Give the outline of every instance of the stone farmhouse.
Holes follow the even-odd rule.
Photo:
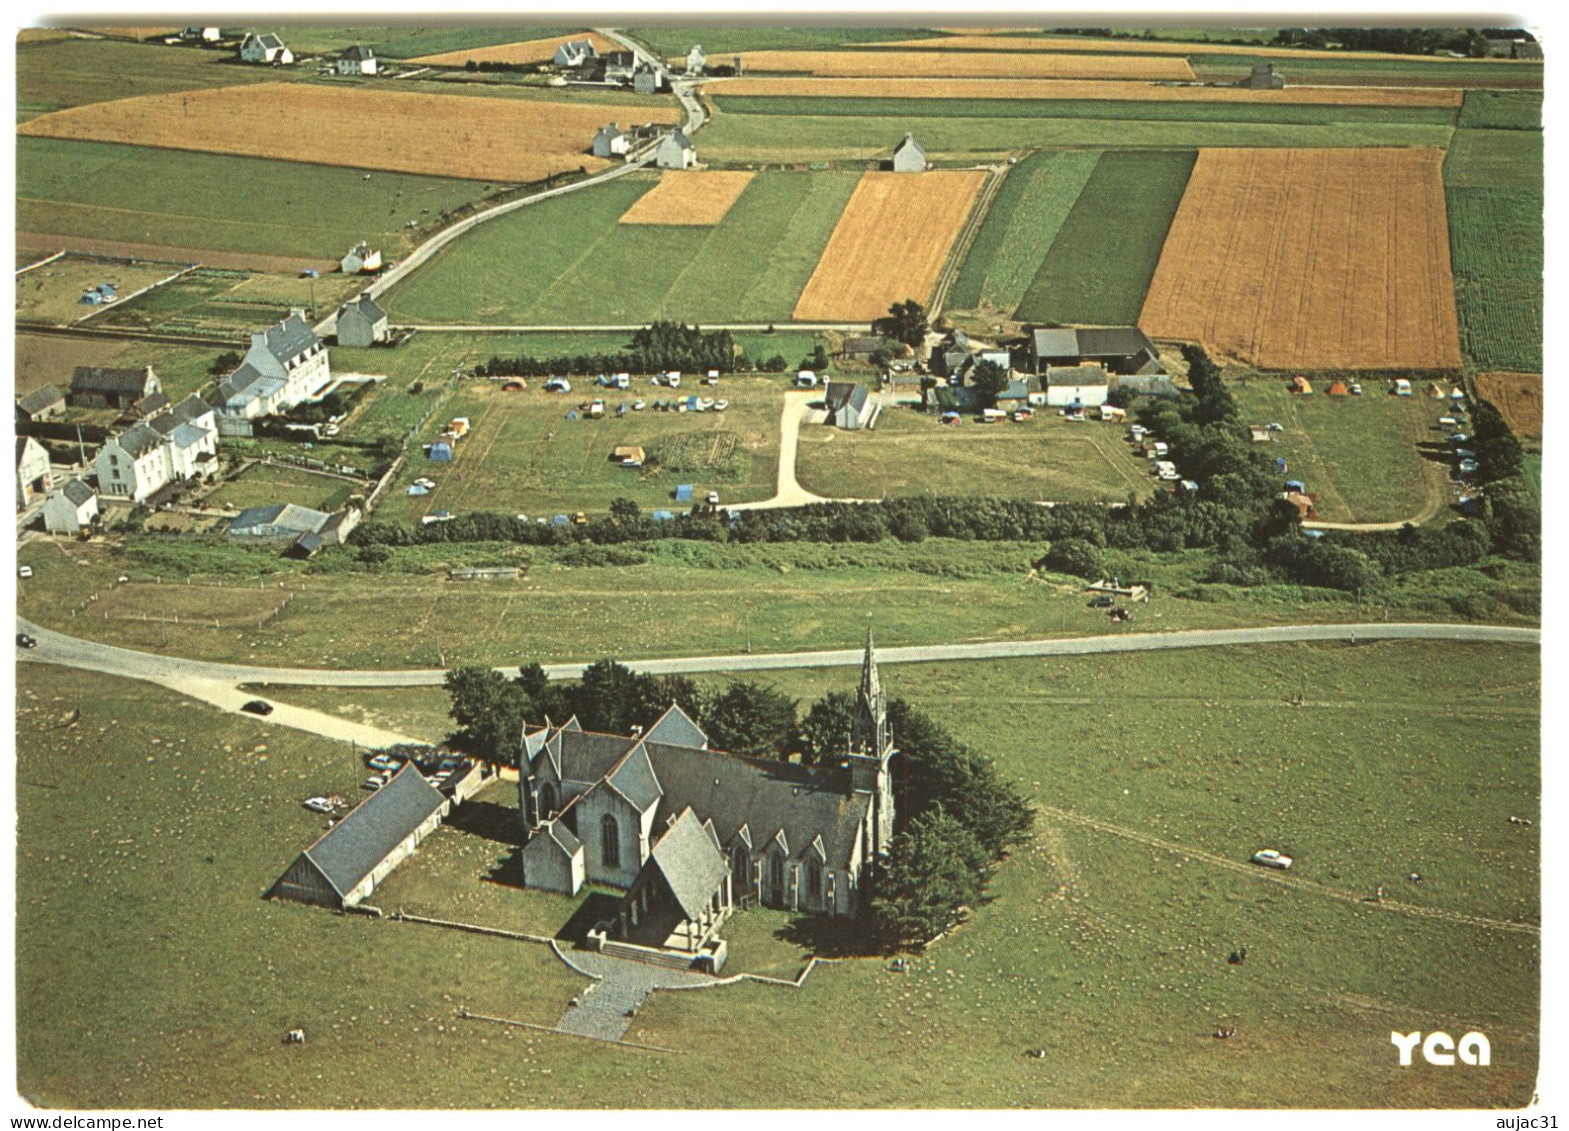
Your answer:
[[[328,350],[297,310],[290,316],[264,331],[251,334],[252,344],[239,367],[221,381],[209,399],[216,411],[219,434],[226,436],[252,436],[251,420],[279,412],[319,395],[331,381]]]
[[[48,384],[18,399],[16,403],[16,418],[19,423],[44,421],[56,419],[63,415],[65,408],[65,396],[56,385]]]
[[[72,407],[87,408],[131,408],[138,402],[161,392],[161,383],[151,368],[78,367],[73,371],[68,398]]]
[[[918,142],[913,138],[913,134],[907,132],[893,151],[892,168],[894,172],[912,172],[917,173],[927,171],[927,162],[925,152]]]
[[[686,169],[693,167],[697,161],[696,151],[690,138],[682,131],[678,129],[661,140],[656,151],[656,163],[659,168]]]
[[[353,45],[343,52],[335,63],[336,74],[347,76],[359,75],[374,76],[378,73],[378,64],[372,49],[359,45]]]
[[[290,50],[277,35],[272,33],[258,34],[245,35],[239,50],[239,57],[242,62],[253,64],[288,65],[293,64],[294,56]]]
[[[611,122],[596,133],[591,144],[591,155],[600,158],[609,158],[615,156],[625,156],[629,149],[629,136],[619,129],[617,123]]]
[[[372,299],[371,292],[367,290],[340,308],[336,316],[336,336],[338,345],[357,348],[364,348],[388,339],[389,334],[387,313]]]
[[[80,479],[73,478],[51,494],[46,501],[43,511],[46,531],[53,534],[75,536],[93,524],[99,513],[97,493]]]
[[[664,88],[664,76],[662,71],[646,63],[637,65],[633,73],[633,84],[634,92],[638,94],[655,94]]]
[[[645,733],[628,736],[586,732],[573,720],[524,733],[520,758],[520,797],[525,839],[521,857],[525,886],[574,894],[587,882],[610,885],[629,893],[602,931],[606,946],[618,940],[696,953],[732,907],[753,903],[833,916],[852,915],[867,897],[870,875],[889,850],[895,805],[888,764],[895,752],[887,721],[887,701],[868,637],[854,725],[841,764],[818,768],[751,759],[711,750],[703,731],[675,705]]]

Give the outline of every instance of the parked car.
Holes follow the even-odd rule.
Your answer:
[[[1282,870],[1290,869],[1294,859],[1276,850],[1270,849],[1264,849],[1254,853],[1251,858],[1251,862],[1267,867]]]
[[[261,716],[270,715],[274,709],[273,705],[263,700],[258,699],[245,702],[240,709],[245,712]]]
[[[706,497],[706,501],[709,506],[718,505],[719,501],[719,495],[717,491],[709,491]]]
[[[19,565],[18,570],[18,577],[22,579],[32,578],[33,574],[33,568],[27,565]]]
[[[1112,607],[1115,603],[1115,597],[1110,594],[1101,594],[1092,598],[1089,602],[1089,607],[1096,608],[1103,608]]]
[[[306,799],[303,803],[304,807],[314,812],[329,814],[334,812],[334,807],[327,798],[318,796]]]
[[[390,772],[395,770],[401,765],[398,761],[386,755],[377,755],[367,760],[367,766],[373,770]]]
[[[18,647],[31,649],[36,647],[38,642],[35,638],[25,633],[19,633],[16,639]]]
[[[1477,461],[1473,459],[1462,459],[1459,464],[1459,470],[1461,474],[1473,474],[1479,470],[1479,465]]]
[[[384,774],[377,774],[369,777],[363,782],[361,788],[372,791],[379,790],[389,780]]]

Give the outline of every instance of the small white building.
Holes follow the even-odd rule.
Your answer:
[[[378,64],[372,49],[359,45],[354,45],[347,49],[335,62],[336,74],[350,76],[354,75],[375,76],[378,72]]]
[[[656,151],[656,165],[661,168],[678,169],[690,169],[697,163],[696,151],[690,138],[682,130],[676,130],[661,140]]]
[[[33,502],[38,493],[49,490],[52,486],[51,462],[47,450],[33,437],[17,437],[17,510],[24,509]]]
[[[629,150],[629,137],[619,129],[617,123],[612,122],[598,130],[591,143],[591,155],[600,158],[609,158],[615,156],[625,156]]]
[[[362,241],[351,249],[340,261],[340,270],[344,274],[372,273],[381,269],[382,263],[382,252],[370,249],[367,243]]]
[[[90,527],[99,514],[98,497],[96,492],[80,479],[73,478],[51,494],[46,501],[43,512],[46,530],[53,534],[77,536],[83,528]]]
[[[704,73],[706,66],[706,55],[701,45],[694,45],[686,55],[686,73],[690,75],[699,75]]]
[[[894,149],[892,163],[893,172],[924,172],[928,168],[924,150],[908,131],[902,140]]]
[[[293,54],[275,33],[256,34],[252,33],[245,36],[239,50],[239,57],[242,62],[253,64],[290,65],[294,60]]]

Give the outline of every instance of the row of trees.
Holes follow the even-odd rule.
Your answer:
[[[752,362],[739,352],[729,331],[708,332],[676,322],[659,321],[635,332],[631,342],[620,351],[606,354],[587,354],[549,358],[495,356],[476,366],[476,376],[540,376],[565,373],[599,373],[623,371],[640,374],[651,374],[667,370],[696,371],[719,369],[727,372],[756,369],[778,373],[788,368],[788,360],[779,355],[760,364]]]

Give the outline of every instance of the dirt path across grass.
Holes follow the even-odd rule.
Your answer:
[[[169,246],[157,244],[108,240],[18,231],[16,235],[17,249],[49,254],[62,250],[96,255],[182,264],[198,264],[224,270],[251,270],[269,273],[297,274],[311,268],[322,273],[337,271],[338,261],[268,255],[256,253]]]

